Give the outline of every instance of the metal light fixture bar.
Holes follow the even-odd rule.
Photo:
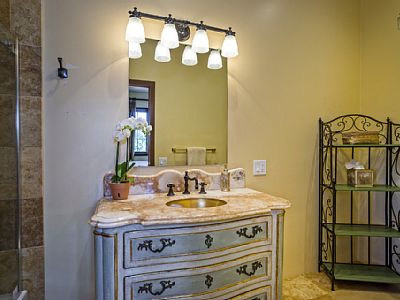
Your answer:
[[[182,64],[189,66],[193,66],[197,64],[197,54],[202,54],[210,52],[207,67],[216,70],[222,68],[222,56],[226,58],[232,58],[238,56],[238,48],[235,35],[231,28],[225,29],[204,24],[202,20],[198,23],[187,20],[173,18],[171,14],[167,16],[162,16],[138,11],[136,7],[131,11],[129,11],[129,20],[126,31],[125,38],[129,43],[129,58],[136,59],[142,56],[141,48],[140,44],[145,43],[145,33],[143,24],[140,18],[146,18],[163,21],[164,25],[161,35],[155,50],[154,59],[159,62],[164,63],[171,61],[170,49],[178,48],[181,42],[187,41],[190,37],[191,33],[190,26],[196,26],[196,31],[190,45],[186,45],[182,57]],[[225,34],[224,40],[220,49],[210,49],[209,40],[207,34],[207,30]]]
[[[229,29],[224,29],[217,27],[204,24],[202,23],[204,22],[198,23],[192,22],[188,20],[185,20],[173,18],[171,14],[168,15],[170,16],[161,16],[142,12],[138,11],[136,7],[134,7],[134,10],[129,12],[130,17],[141,17],[158,20],[161,20],[165,22],[166,20],[170,19],[174,22],[173,23],[185,25],[189,25],[198,27],[202,27],[208,30],[227,34],[228,33],[235,35],[235,32],[232,31],[230,26]]]

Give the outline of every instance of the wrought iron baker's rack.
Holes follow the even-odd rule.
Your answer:
[[[337,117],[327,122],[319,120],[319,257],[319,270],[324,272],[330,277],[333,291],[337,280],[345,280],[390,283],[400,283],[400,196],[400,188],[397,184],[400,180],[400,169],[398,165],[400,149],[400,124],[393,123],[388,117],[386,121],[381,121],[369,116],[358,114],[350,114]],[[338,165],[338,157],[347,155],[353,159],[362,153],[369,169],[374,159],[380,159],[384,160],[381,184],[376,184],[372,187],[356,187],[348,185],[340,174],[345,167]],[[345,132],[362,132],[364,131],[376,131],[379,135],[380,144],[364,144],[346,145],[341,142],[341,134]],[[375,257],[371,260],[371,247],[376,241],[382,239],[384,245],[379,264],[374,263]],[[337,239],[346,236],[350,243],[345,242],[341,249],[348,252],[350,258],[346,261],[338,261],[337,256],[338,247]],[[347,209],[342,205],[338,207],[338,197],[340,193],[340,199],[345,199],[345,204],[349,204],[349,216],[347,220],[339,222],[337,218],[338,209]],[[371,221],[376,217],[370,204],[374,201],[384,209],[384,222],[377,224]],[[357,211],[356,199],[358,205],[366,206],[367,215],[363,222],[353,216]],[[367,259],[363,261],[354,250],[355,243],[358,248],[367,253]],[[367,238],[366,249],[355,242],[360,237]]]

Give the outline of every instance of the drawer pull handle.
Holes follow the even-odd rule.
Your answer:
[[[206,244],[207,248],[210,248],[212,245],[213,241],[213,237],[207,234],[206,237],[205,242],[205,246]]]
[[[261,300],[261,298],[259,297],[255,297],[257,298],[253,298],[252,300]]]
[[[262,227],[258,225],[252,227],[252,232],[249,236],[247,233],[248,229],[247,227],[243,228],[242,228],[235,233],[237,233],[239,237],[243,236],[250,239],[253,238],[259,233],[263,231]]]
[[[158,291],[154,291],[153,293],[152,287],[153,289],[153,284],[151,283],[147,283],[140,287],[139,286],[138,293],[138,294],[143,293],[149,293],[154,296],[157,296],[163,294],[165,290],[172,288],[175,284],[175,282],[173,281],[167,280],[169,281],[161,281],[160,284],[162,287],[162,289]]]
[[[145,251],[149,250],[154,253],[159,253],[163,251],[166,247],[171,247],[175,244],[175,240],[169,239],[171,238],[166,239],[162,238],[160,241],[162,245],[162,247],[160,248],[153,249],[153,241],[151,240],[146,240],[142,243],[139,244],[137,248],[139,250],[137,251],[142,251],[144,249]]]
[[[236,271],[239,275],[244,274],[248,276],[253,276],[256,272],[258,269],[263,267],[261,262],[257,261],[252,263],[252,271],[248,272],[247,269],[248,265],[244,265],[239,267]]]
[[[213,277],[209,275],[206,276],[205,285],[206,285],[208,289],[212,286],[213,281]]]

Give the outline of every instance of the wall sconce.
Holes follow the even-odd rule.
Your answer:
[[[182,56],[182,64],[189,66],[193,66],[197,64],[197,53],[205,53],[210,52],[208,63],[208,68],[213,69],[218,69],[222,68],[222,61],[221,56],[228,58],[232,58],[238,56],[238,47],[235,35],[231,28],[225,29],[207,25],[200,21],[200,23],[195,23],[187,20],[173,19],[170,13],[167,17],[140,12],[135,7],[133,11],[129,11],[129,19],[126,31],[126,39],[129,43],[129,58],[137,59],[142,56],[141,48],[140,44],[145,42],[145,30],[141,18],[148,18],[163,21],[165,23],[161,34],[161,38],[156,47],[154,59],[159,62],[169,62],[171,59],[170,50],[179,47],[179,42],[188,40],[190,36],[190,26],[194,26],[197,28],[191,46],[186,46]],[[210,50],[207,30],[226,34],[220,50],[214,49]]]

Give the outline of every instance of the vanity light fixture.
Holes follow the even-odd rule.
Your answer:
[[[142,52],[141,48],[140,43],[135,42],[131,41],[129,41],[129,58],[137,59],[138,58],[142,57]]]
[[[165,46],[159,41],[156,46],[154,59],[159,62],[169,62],[171,59],[170,52],[169,48]]]
[[[211,50],[208,60],[208,68],[214,70],[223,68],[222,67],[222,59],[219,50]]]
[[[161,36],[161,43],[162,45],[171,49],[175,49],[175,48],[179,47],[179,42],[178,33],[175,26],[174,21],[171,16],[171,13],[165,21],[165,23]]]
[[[145,41],[145,36],[144,27],[142,22],[140,18],[140,11],[139,13],[135,7],[134,11],[130,11],[130,16],[126,30],[126,40],[129,42],[144,43]]]
[[[238,48],[234,31],[233,33],[230,26],[228,31],[224,39],[221,51],[221,55],[227,58],[232,58],[237,56],[238,54]]]
[[[200,25],[197,26],[197,29],[192,42],[192,47],[195,52],[200,53],[207,53],[209,50],[209,41],[205,26],[201,20]]]
[[[145,43],[145,33],[143,24],[141,18],[149,18],[165,22],[161,35],[161,38],[157,45],[154,57],[156,61],[163,62],[169,62],[171,59],[170,50],[179,47],[179,43],[188,40],[190,36],[190,25],[197,28],[191,46],[186,46],[182,56],[182,64],[189,66],[197,65],[197,53],[206,53],[210,51],[207,31],[212,31],[226,34],[222,46],[221,51],[217,50],[212,50],[209,55],[208,66],[211,69],[218,69],[222,68],[222,62],[221,55],[227,58],[232,58],[238,56],[238,48],[235,35],[230,26],[228,30],[204,24],[203,21],[196,23],[190,21],[173,18],[170,13],[167,17],[140,12],[135,7],[133,11],[129,11],[129,20],[126,31],[126,39],[129,43],[129,58],[141,58],[141,54],[140,43]]]
[[[192,49],[192,47],[188,45],[189,46],[186,46],[183,52],[182,59],[182,64],[186,65],[187,66],[193,66],[197,64],[198,63],[197,56],[196,52]]]

